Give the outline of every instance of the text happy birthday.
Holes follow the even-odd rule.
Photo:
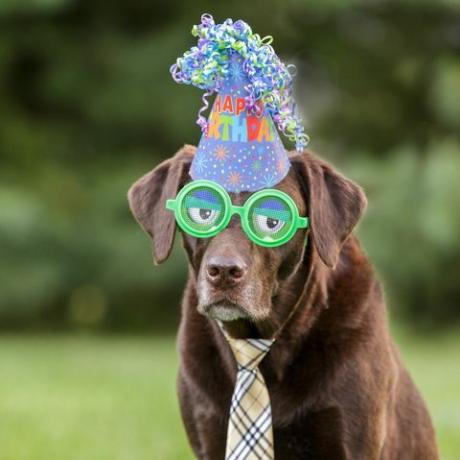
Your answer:
[[[250,115],[245,112],[246,102],[244,98],[232,98],[229,94],[224,97],[217,95],[209,121],[207,137],[224,141],[241,142],[260,142],[273,140],[273,124],[267,115],[259,117]],[[240,116],[241,113],[246,114],[246,117]]]

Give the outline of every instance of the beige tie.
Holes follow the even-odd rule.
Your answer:
[[[269,460],[274,458],[271,409],[269,396],[264,379],[259,369],[258,365],[268,352],[274,340],[252,339],[234,339],[227,337],[229,343],[238,365],[238,372],[234,392],[232,398],[227,436],[226,455],[226,460]]]

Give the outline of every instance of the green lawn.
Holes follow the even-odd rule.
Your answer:
[[[2,336],[0,340],[0,460],[7,460],[177,460],[192,458],[181,425],[175,393],[175,380],[177,358],[173,339],[72,337],[40,336]],[[400,334],[401,348],[414,377],[427,400],[435,420],[444,460],[454,460],[460,457],[460,335],[452,335],[423,341]]]

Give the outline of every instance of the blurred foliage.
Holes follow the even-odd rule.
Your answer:
[[[179,248],[168,263],[153,269],[147,241],[130,216],[125,196],[131,182],[186,143],[197,143],[200,134],[195,122],[201,94],[198,89],[176,85],[167,71],[176,58],[194,43],[189,31],[203,12],[211,12],[218,21],[229,17],[246,19],[260,35],[273,34],[278,54],[298,66],[297,98],[315,149],[365,186],[370,202],[368,215],[359,229],[365,246],[385,281],[394,313],[428,325],[447,323],[460,318],[459,296],[460,262],[460,158],[460,2],[456,0],[433,1],[295,0],[237,1],[219,5],[212,1],[142,0],[105,2],[101,0],[2,0],[0,6],[0,324],[6,328],[47,327],[162,329],[175,322],[187,267]]]
[[[413,147],[402,146],[383,162],[375,158],[356,156],[348,166],[349,173],[366,188],[369,200],[369,208],[363,224],[359,231],[364,248],[368,250],[374,262],[384,276],[385,287],[388,292],[390,311],[429,328],[433,321],[446,324],[459,317],[460,280],[460,215],[455,210],[460,200],[460,158],[458,144],[447,142],[437,143],[429,148],[426,157],[422,160]]]

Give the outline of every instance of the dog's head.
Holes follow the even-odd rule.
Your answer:
[[[195,238],[183,232],[183,241],[195,278],[199,312],[225,322],[246,319],[256,323],[271,317],[274,299],[280,290],[306,262],[305,251],[307,239],[327,267],[334,267],[337,262],[341,248],[358,221],[366,205],[365,196],[360,188],[313,155],[308,153],[290,155],[292,167],[288,175],[277,187],[292,197],[297,205],[301,216],[309,216],[310,228],[298,230],[294,237],[284,245],[273,248],[259,246],[249,240],[242,229],[239,217],[234,216],[226,229],[213,238]],[[176,198],[177,193],[190,179],[188,173],[195,151],[195,147],[185,146],[172,158],[167,160],[137,181],[128,192],[131,210],[141,226],[152,238],[154,262],[161,263],[168,257],[172,248],[176,226],[174,214],[165,208],[166,199]],[[240,205],[246,201],[250,193],[231,194],[233,204]]]

